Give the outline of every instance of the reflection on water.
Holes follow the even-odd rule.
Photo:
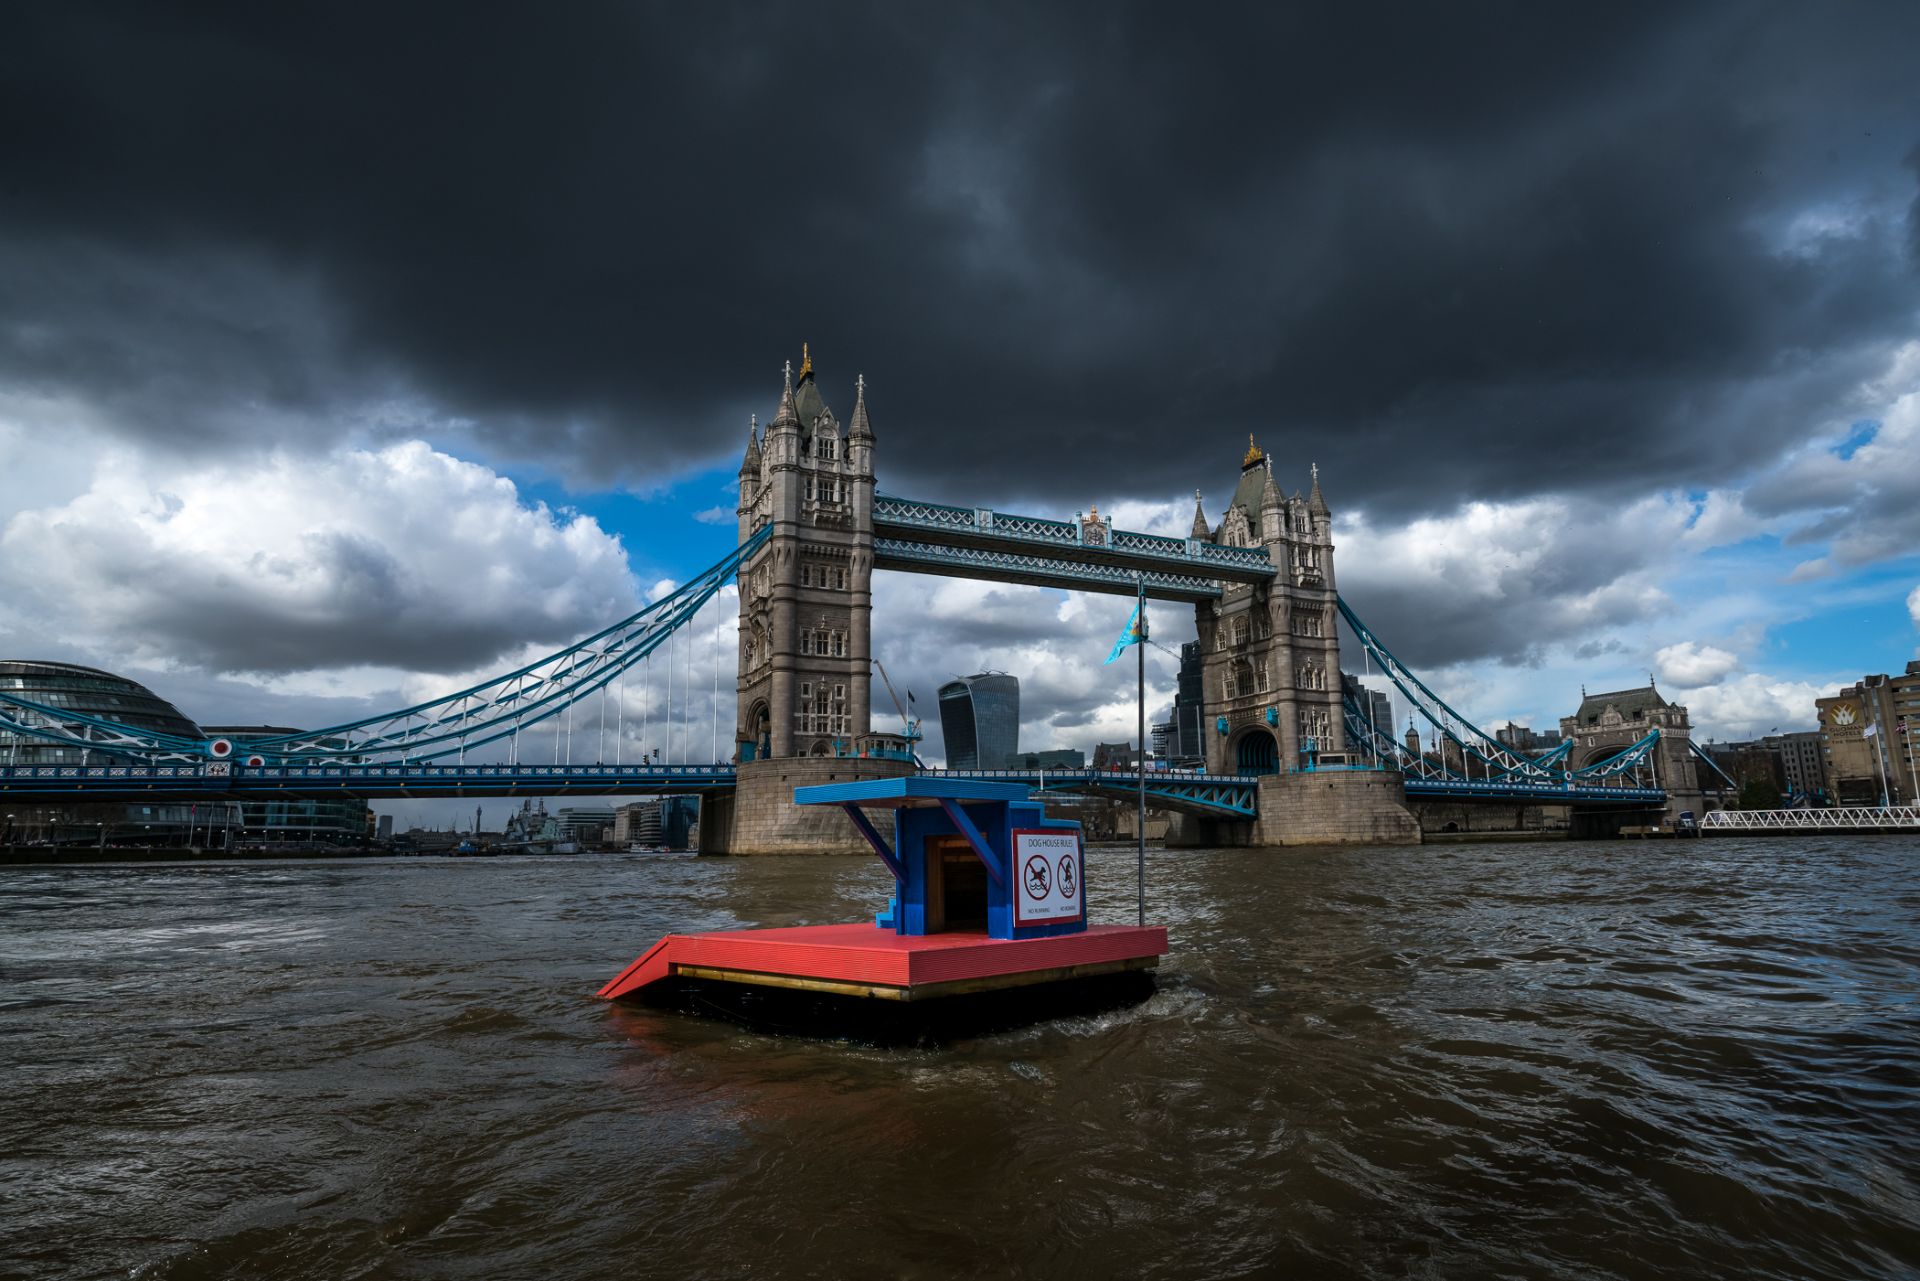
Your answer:
[[[1806,841],[1511,845],[1337,852],[1186,851],[1151,855],[1149,901],[1175,945],[1146,1003],[925,1050],[794,1040],[591,998],[594,989],[664,931],[860,919],[884,901],[889,882],[872,860],[567,859],[9,869],[0,886],[0,1276],[141,1278],[876,1275],[1596,1277],[1915,1276],[1920,1264],[1920,847],[1895,837]],[[1132,851],[1092,852],[1095,919],[1132,919]]]

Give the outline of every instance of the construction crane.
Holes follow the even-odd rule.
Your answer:
[[[893,686],[884,666],[877,658],[871,658],[871,665],[878,670],[883,683],[903,722],[903,737],[907,740],[909,753],[914,751],[913,744],[917,743],[921,737],[916,720],[910,717]]]

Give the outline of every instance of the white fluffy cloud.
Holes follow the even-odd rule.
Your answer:
[[[1660,679],[1674,686],[1689,689],[1715,685],[1739,667],[1739,659],[1735,654],[1713,646],[1688,641],[1666,646],[1655,653],[1655,661]]]
[[[1767,523],[1747,510],[1739,492],[1715,489],[1707,494],[1693,520],[1682,536],[1681,542],[1689,551],[1703,551],[1740,542],[1768,531]]]
[[[1912,593],[1906,599],[1907,608],[1917,630],[1920,630],[1920,586],[1916,586]]]
[[[1615,629],[1641,622],[1671,606],[1659,580],[1695,513],[1691,503],[1663,494],[1623,506],[1566,498],[1474,503],[1395,527],[1364,516],[1336,516],[1336,570],[1343,595],[1389,647],[1408,662],[1428,670],[1458,662],[1495,659],[1535,661],[1547,646],[1599,642]]]
[[[1812,728],[1814,700],[1833,693],[1839,682],[1822,683],[1779,678],[1758,673],[1748,673],[1712,686],[1693,690],[1676,699],[1688,707],[1695,740],[1741,740],[1778,731],[1789,732]]]
[[[295,672],[368,666],[441,673],[464,670],[532,644],[564,642],[632,611],[636,596],[620,542],[590,519],[523,502],[511,480],[415,441],[373,451],[352,449],[318,457],[275,456],[215,465],[160,465],[123,452],[102,457],[85,492],[57,506],[19,510],[0,533],[0,578],[10,594],[61,620],[62,639],[94,651],[212,671]]]
[[[1825,547],[1825,554],[1808,558],[1794,572],[1793,581],[1805,581],[1862,565],[1913,554],[1920,546],[1920,341],[1893,352],[1881,376],[1858,389],[1849,408],[1858,412],[1836,420],[1827,432],[1754,482],[1747,492],[1745,507],[1764,516],[1793,515],[1799,523],[1789,541]],[[1871,424],[1869,437],[1848,451],[1841,442],[1860,439],[1855,419]]]

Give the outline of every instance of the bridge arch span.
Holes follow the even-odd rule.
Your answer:
[[[769,755],[771,750],[771,715],[769,706],[764,698],[753,702],[741,719],[742,731],[739,747],[739,758],[744,761],[762,759]]]
[[[1279,769],[1279,746],[1272,732],[1265,726],[1257,725],[1242,729],[1235,737],[1231,746],[1232,758],[1240,775],[1264,775],[1277,773]]]

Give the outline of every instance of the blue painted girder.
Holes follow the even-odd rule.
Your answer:
[[[52,765],[0,767],[0,797],[71,802],[165,796],[257,800],[279,797],[316,798],[370,798],[684,794],[731,790],[736,784],[732,766],[490,765],[442,765],[416,763],[397,765],[350,765],[252,766],[209,764],[145,766],[98,766]]]
[[[1136,592],[1135,569],[1105,564],[1089,564],[1042,554],[948,546],[891,537],[874,539],[874,568],[933,574],[1131,596]],[[1220,598],[1220,582],[1188,574],[1173,574],[1154,568],[1142,570],[1147,597],[1189,603]]]
[[[933,503],[881,494],[874,497],[873,517],[876,536],[910,542],[1117,567],[1130,577],[1135,571],[1156,572],[1214,581],[1269,582],[1277,576],[1275,567],[1264,547],[1238,547],[1118,529],[1103,521],[1094,531],[1102,536],[1088,542],[1081,522]]]

